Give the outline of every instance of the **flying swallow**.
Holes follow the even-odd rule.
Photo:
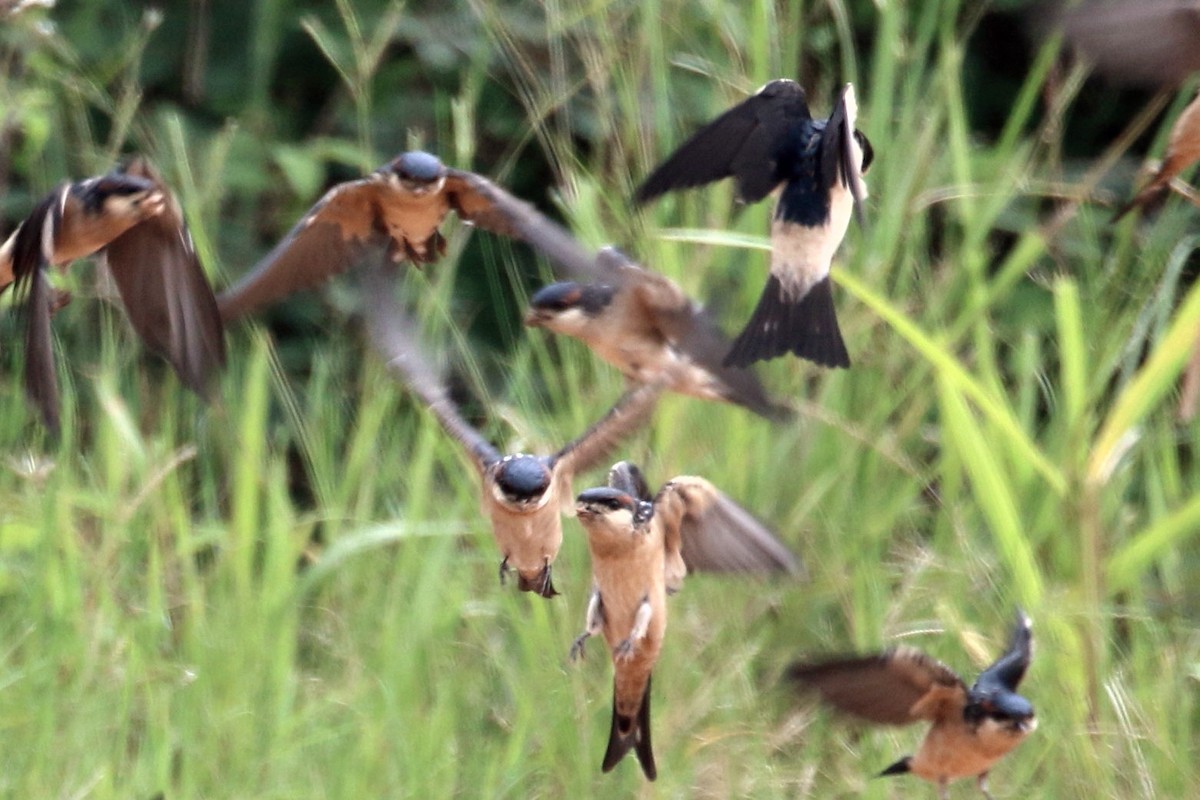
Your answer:
[[[1151,87],[1179,84],[1200,69],[1200,3],[1195,0],[1106,0],[1102,2],[1059,3],[1035,5],[1029,13],[1035,28],[1042,31],[1061,30],[1066,43],[1081,54],[1109,81],[1124,85]]]
[[[576,513],[587,534],[593,573],[593,587],[588,604],[585,630],[571,646],[571,660],[582,656],[587,638],[602,633],[615,665],[612,728],[601,771],[609,772],[632,748],[647,778],[654,781],[657,773],[651,741],[650,708],[651,673],[659,655],[667,623],[666,595],[678,590],[686,573],[697,570],[796,573],[799,568],[796,559],[761,523],[703,478],[682,475],[671,480],[651,499],[646,481],[636,466],[621,461],[610,470],[607,486],[584,491],[576,498]]]
[[[606,414],[583,434],[549,456],[514,453],[506,456],[465,420],[450,399],[442,382],[419,352],[414,323],[390,297],[380,269],[368,270],[366,315],[369,334],[374,347],[390,369],[430,409],[447,434],[464,448],[482,483],[481,514],[491,522],[492,532],[501,552],[500,577],[502,584],[509,570],[517,572],[519,588],[549,598],[557,594],[551,580],[551,567],[562,543],[561,513],[572,511],[571,482],[574,474],[602,462],[622,440],[636,431],[648,420],[663,388],[658,384],[647,384],[626,392]]]
[[[570,246],[570,236],[531,207],[476,173],[449,168],[429,152],[411,151],[401,154],[365,178],[335,185],[249,273],[217,297],[223,320],[232,321],[298,291],[310,289],[353,266],[374,259],[377,252],[386,251],[391,262],[432,263],[444,254],[446,243],[438,228],[452,209],[464,222],[509,237],[527,240],[551,256]]]
[[[589,261],[583,258],[589,269],[577,280],[558,282],[542,288],[532,296],[524,324],[580,339],[601,359],[618,368],[633,385],[664,380],[670,390],[702,398],[735,403],[772,420],[787,420],[795,414],[793,409],[772,402],[759,380],[748,370],[723,366],[721,362],[730,345],[709,314],[666,277],[641,267],[615,248],[605,246]]]
[[[1032,703],[1015,692],[1029,665],[1032,653],[1032,623],[1020,610],[1009,647],[997,661],[981,673],[969,690],[955,671],[912,647],[898,647],[876,655],[854,656],[821,662],[793,664],[787,673],[791,679],[819,692],[824,700],[838,709],[874,723],[904,725],[924,720],[932,724],[916,754],[901,759],[884,770],[881,775],[912,773],[937,785],[941,800],[948,797],[948,783],[959,778],[976,777],[981,792],[991,800],[986,781],[990,768],[1037,727]]]
[[[1189,167],[1200,159],[1200,93],[1183,111],[1172,127],[1163,160],[1147,184],[1114,214],[1113,221],[1117,221],[1134,208],[1139,206],[1146,207],[1159,201],[1170,189],[1173,180]],[[1200,48],[1200,37],[1195,44]]]
[[[44,273],[52,265],[63,267],[77,259],[97,254],[109,267],[132,325],[146,345],[169,361],[184,385],[205,397],[210,379],[225,364],[223,330],[213,294],[204,274],[178,202],[146,160],[137,158],[114,172],[75,183],[65,183],[41,201],[0,248],[0,293],[11,283],[17,292],[27,296],[27,312],[25,389],[50,430],[59,430],[58,391],[50,335],[50,314],[69,301],[69,295],[52,290]]]
[[[733,176],[739,201],[755,203],[781,187],[771,226],[772,257],[769,279],[754,313],[723,361],[728,366],[742,366],[790,353],[829,367],[848,367],[850,362],[836,319],[829,274],[832,259],[846,233],[852,211],[859,214],[868,190],[862,177],[874,157],[869,141],[855,127],[857,107],[853,86],[846,84],[828,120],[812,119],[803,89],[795,81],[780,79],[769,82],[755,94],[700,129],[650,174],[635,193],[635,201],[643,204],[669,191],[697,186]]]

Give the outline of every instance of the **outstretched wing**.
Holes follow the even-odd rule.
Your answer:
[[[655,519],[663,526],[668,563],[677,555],[681,557],[689,572],[701,571],[722,572],[780,572],[795,574],[802,570],[794,555],[761,522],[708,481],[695,476],[678,476],[663,486],[655,497],[654,504]]]
[[[913,648],[900,647],[874,655],[840,658],[814,663],[795,663],[788,669],[787,677],[805,687],[817,690],[824,701],[842,711],[869,721],[883,724],[906,725],[923,719],[933,721],[960,717],[967,701],[967,689],[960,677],[945,665]]]
[[[641,205],[669,191],[699,186],[733,175],[736,181],[738,196],[744,202],[755,202],[767,196],[780,181],[776,173],[776,156],[782,139],[794,125],[810,118],[803,89],[794,81],[781,79],[769,82],[753,96],[725,112],[696,132],[650,174],[635,192],[635,201]]]
[[[167,201],[167,206],[162,212],[135,225],[110,243],[102,252],[116,283],[131,323],[146,345],[168,360],[183,383],[198,394],[205,396],[211,380],[226,363],[223,327],[215,298],[201,265],[179,203],[145,159],[137,158],[124,168],[123,173],[151,180]]]
[[[382,266],[373,265],[367,269],[364,283],[366,324],[371,343],[390,371],[410,389],[432,412],[447,434],[463,446],[481,473],[501,459],[501,455],[485,437],[462,417],[443,384],[421,352],[415,323],[395,300],[393,289]]]
[[[373,176],[340,184],[329,190],[273,249],[248,273],[217,297],[221,318],[228,323],[296,292],[313,288],[367,258],[370,254],[387,246],[389,238],[382,226],[380,210],[386,186]]]
[[[662,383],[652,383],[639,386],[625,392],[608,412],[581,435],[566,445],[551,458],[556,479],[569,482],[576,473],[591,468],[608,459],[619,444],[634,433],[646,423],[654,410],[663,388]],[[558,496],[570,499],[571,493],[567,488]]]

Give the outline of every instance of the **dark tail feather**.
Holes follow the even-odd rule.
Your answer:
[[[744,367],[761,360],[766,360],[790,353],[828,367],[850,367],[850,361],[836,319],[830,280],[827,275],[803,296],[795,300],[786,299],[782,284],[775,275],[771,275],[749,322],[734,342],[723,362],[725,366]]]
[[[911,756],[905,756],[879,773],[877,777],[881,777],[893,775],[904,774],[910,772],[911,766]]]
[[[24,313],[29,316],[26,321],[24,386],[27,396],[38,411],[45,425],[53,435],[57,436],[60,430],[59,402],[57,376],[54,363],[50,321],[51,308],[50,287],[44,270],[39,268],[29,278],[29,286]]]
[[[634,749],[638,760],[647,779],[652,781],[656,779],[657,773],[652,749],[650,719],[650,680],[648,679],[636,719],[617,714],[615,695],[610,737],[602,765],[602,772],[609,772],[620,762],[630,749]]]

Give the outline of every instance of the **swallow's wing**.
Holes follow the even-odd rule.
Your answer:
[[[448,169],[445,188],[449,202],[463,220],[491,232],[526,242],[575,278],[582,280],[594,280],[596,276],[595,258],[566,230],[533,207],[480,175],[462,170]]]
[[[800,571],[800,566],[793,555],[766,527],[743,508],[705,479],[691,476],[679,476],[666,483],[654,498],[655,516],[664,527],[664,544],[670,560],[676,552],[681,555],[689,573],[697,571],[726,572],[782,572],[794,574]]]
[[[379,266],[369,268],[364,282],[366,324],[371,343],[390,371],[410,389],[432,412],[447,434],[463,446],[481,473],[500,460],[502,456],[489,441],[463,418],[448,394],[444,385],[421,353],[415,323],[394,299],[392,288]]]
[[[1173,125],[1164,157],[1160,166],[1149,182],[1115,213],[1112,219],[1115,222],[1137,206],[1150,203],[1165,193],[1171,181],[1183,171],[1200,159],[1200,93],[1196,98],[1187,106]]]
[[[1114,2],[1090,2],[1074,4],[1051,14],[1052,27],[1060,27],[1067,42],[1085,55],[1097,71],[1114,83],[1152,87],[1178,83],[1200,69],[1200,6],[1195,0],[1118,0]]]
[[[626,391],[608,412],[581,435],[566,445],[551,458],[555,479],[559,484],[559,497],[573,509],[573,498],[570,488],[570,481],[576,473],[589,469],[608,459],[619,444],[645,424],[653,412],[663,388],[662,383],[649,383]]]
[[[611,466],[607,479],[607,486],[635,497],[640,501],[649,502],[653,500],[653,495],[643,474],[638,466],[628,461],[621,461]]]
[[[761,382],[753,372],[743,368],[725,366],[723,362],[730,349],[731,343],[708,312],[689,298],[677,284],[658,273],[641,267],[622,255],[614,248],[603,248],[597,258],[598,263],[614,263],[617,256],[625,260],[621,270],[609,270],[642,310],[642,317],[655,327],[662,338],[714,378],[725,398],[769,419],[784,421],[794,416],[794,410],[772,401]]]
[[[134,226],[111,242],[102,252],[116,283],[131,323],[148,346],[169,361],[184,384],[201,396],[206,395],[210,381],[226,363],[223,327],[215,298],[201,265],[177,199],[148,164],[140,158],[131,162],[123,171],[153,181],[167,200],[167,206],[161,213]]]
[[[853,195],[855,213],[862,224],[862,204],[866,196],[866,188],[862,173],[863,152],[856,152],[855,128],[857,113],[857,103],[853,85],[848,83],[843,88],[824,129],[822,138],[820,159],[822,183],[823,187],[832,187],[838,182]]]
[[[957,674],[943,664],[913,648],[900,647],[876,655],[842,658],[817,663],[798,663],[791,666],[787,674],[793,681],[819,692],[823,700],[841,711],[875,723],[902,725],[924,719],[933,721],[960,717],[967,700],[967,688]]]
[[[745,202],[755,202],[767,196],[780,181],[776,168],[776,159],[781,140],[795,124],[809,118],[804,92],[796,82],[782,79],[769,82],[756,94],[725,112],[696,132],[650,174],[635,192],[635,201],[641,205],[669,191],[699,186],[733,175],[736,181],[738,197]]]
[[[1032,621],[1022,610],[1018,609],[1017,618],[1008,648],[998,660],[980,674],[972,689],[972,693],[979,691],[987,692],[998,688],[1015,692],[1030,664],[1032,655]]]
[[[54,244],[71,188],[70,184],[64,184],[39,203],[14,234],[12,248],[12,264],[14,292],[18,298],[25,296],[25,358],[24,387],[30,401],[38,411],[48,429],[56,434],[60,427],[58,384],[54,361],[50,322],[51,307],[50,290],[46,274],[52,259]]]
[[[313,288],[386,247],[390,239],[382,226],[380,207],[386,186],[373,176],[337,185],[331,189],[251,271],[217,297],[221,318],[227,322],[257,310],[295,292]]]

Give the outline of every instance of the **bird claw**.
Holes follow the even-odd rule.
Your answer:
[[[507,575],[510,570],[507,557],[505,557],[500,564],[498,573],[500,585],[505,587],[506,583]]]
[[[632,658],[633,652],[633,642],[627,638],[619,643],[614,650],[614,660],[622,663],[627,662]]]
[[[569,655],[569,660],[573,663],[584,657],[585,653],[585,642],[592,635],[586,632],[577,637],[573,642],[570,648]]]

